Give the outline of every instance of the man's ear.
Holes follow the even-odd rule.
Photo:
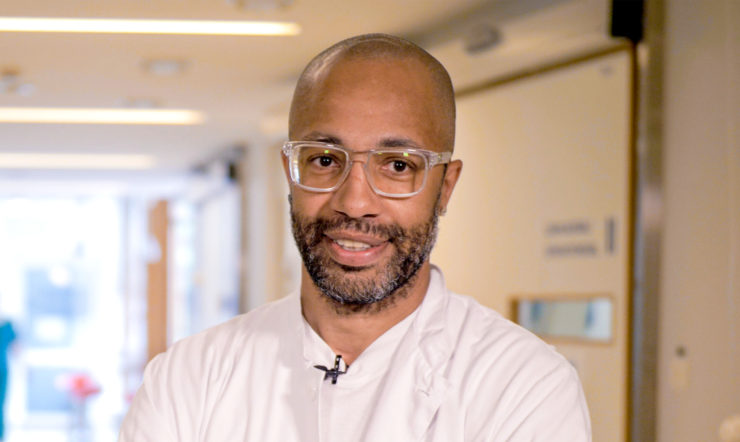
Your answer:
[[[462,161],[458,159],[450,162],[447,166],[445,174],[443,178],[442,186],[440,192],[440,197],[438,209],[441,213],[445,213],[454,188],[459,178],[463,165]]]

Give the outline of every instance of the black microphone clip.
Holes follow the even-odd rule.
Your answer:
[[[346,373],[346,368],[345,371],[340,371],[340,362],[343,356],[340,355],[336,355],[334,367],[330,369],[325,366],[321,365],[314,365],[314,367],[325,372],[324,380],[331,378],[332,380],[332,384],[336,384],[338,376]]]

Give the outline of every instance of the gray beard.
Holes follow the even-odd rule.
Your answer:
[[[302,217],[294,212],[291,200],[291,215],[293,235],[308,274],[321,293],[334,305],[336,311],[340,313],[375,312],[383,310],[406,295],[421,266],[428,260],[436,239],[438,223],[438,212],[436,204],[428,221],[408,228],[403,228],[397,224],[387,225],[372,223],[365,220],[339,216],[330,219],[320,218],[312,220]],[[388,262],[381,268],[369,275],[360,275],[367,268],[346,266],[333,261],[320,243],[325,239],[325,232],[331,230],[352,230],[366,234],[371,234],[388,240],[395,249]]]

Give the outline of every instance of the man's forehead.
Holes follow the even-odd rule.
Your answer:
[[[432,91],[434,85],[431,76],[422,63],[410,57],[373,57],[371,58],[350,58],[340,59],[329,65],[323,66],[319,74],[315,78],[308,96],[320,96],[337,88],[341,88],[347,91],[386,93],[392,93],[400,89],[405,91],[412,90],[427,93]]]
[[[305,140],[310,134],[320,134],[319,140],[345,145],[360,142],[359,138],[349,139],[351,133],[358,137],[362,134],[362,143],[378,147],[415,147],[428,146],[438,138],[437,132],[441,116],[435,103],[433,89],[422,79],[412,75],[414,71],[402,66],[374,63],[370,65],[363,61],[349,65],[339,66],[316,85],[306,97],[294,120],[292,130],[295,135]]]

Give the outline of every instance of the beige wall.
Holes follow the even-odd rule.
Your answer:
[[[267,302],[278,299],[299,288],[301,262],[290,231],[289,205],[287,196],[289,192],[281,161],[280,143],[268,140],[257,143],[248,149],[242,163],[244,192],[245,222],[243,228],[245,239],[244,261],[246,268],[243,274],[243,310],[250,310]]]
[[[664,222],[661,279],[658,396],[658,435],[660,441],[709,441],[718,439],[717,430],[722,419],[733,413],[740,413],[740,149],[738,135],[740,124],[740,30],[740,0],[671,0],[665,2],[666,11],[664,111]],[[678,356],[679,347],[685,348],[685,357]]]
[[[458,99],[458,134],[455,153],[464,163],[462,175],[440,227],[440,235],[431,260],[442,268],[449,288],[472,297],[508,316],[511,302],[519,296],[563,300],[603,294],[613,300],[615,323],[610,343],[551,341],[578,369],[592,416],[594,441],[624,441],[627,406],[628,348],[630,183],[631,59],[629,50],[622,50],[498,85]],[[587,224],[587,230],[576,234],[548,234],[549,227],[576,222]],[[605,225],[608,219],[615,220],[615,249],[607,249]],[[547,250],[589,245],[594,252],[554,254]]]

